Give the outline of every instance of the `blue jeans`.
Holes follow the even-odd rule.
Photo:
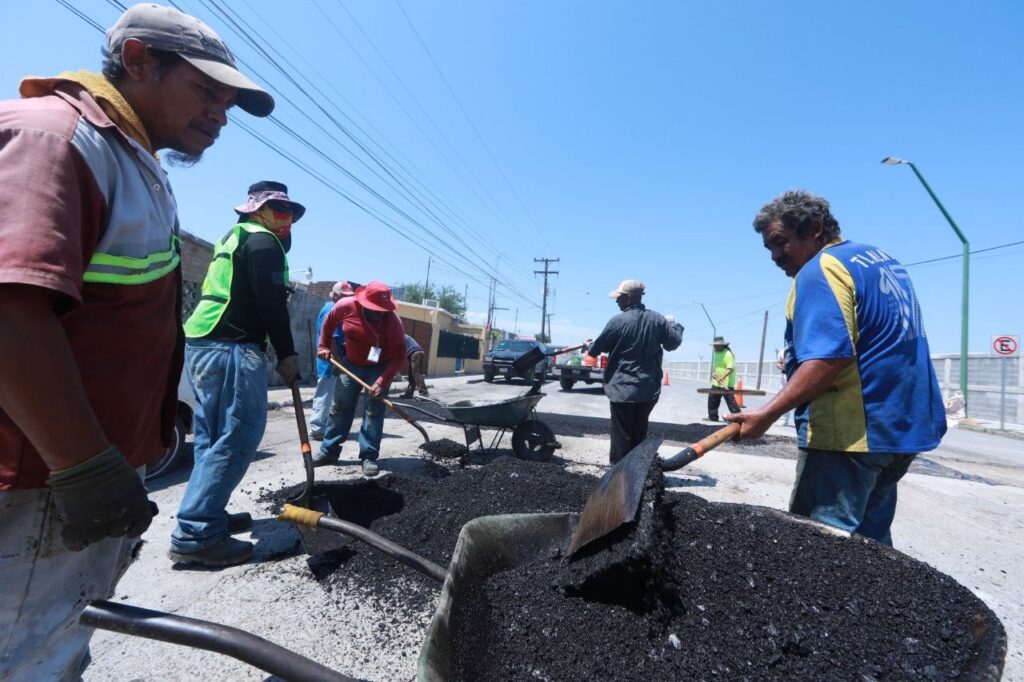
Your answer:
[[[171,546],[176,551],[187,553],[199,551],[215,544],[228,536],[226,506],[233,491],[241,481],[254,457],[266,426],[267,408],[267,372],[263,353],[257,345],[194,339],[186,343],[186,367],[196,398],[194,438],[195,463],[177,515],[178,524],[172,535]]]
[[[312,414],[309,424],[309,436],[322,438],[325,431],[325,426],[329,418],[330,409],[333,403],[334,390],[337,380],[337,375],[329,374],[318,379],[311,410]]]
[[[916,454],[888,453],[855,453],[802,449],[797,464],[797,474],[790,502],[790,512],[845,530],[871,538],[891,547],[892,543],[890,530],[897,504],[897,484],[907,471]]]
[[[364,389],[347,375],[341,374],[338,378],[334,393],[334,398],[321,447],[321,454],[333,459],[338,457],[343,443],[347,440],[354,418],[355,410],[361,393]],[[372,399],[367,395],[364,401],[364,414],[359,435],[360,459],[376,460],[379,456],[380,442],[382,437],[385,407],[383,401]],[[385,370],[383,366],[362,367],[354,365],[343,359],[344,366],[369,385],[373,384]],[[388,387],[382,393],[383,398],[388,395]]]

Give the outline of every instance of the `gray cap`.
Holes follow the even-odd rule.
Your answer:
[[[613,291],[608,295],[612,298],[617,298],[622,295],[642,296],[645,290],[645,286],[643,282],[639,280],[634,280],[625,280]]]
[[[268,116],[274,109],[273,97],[237,70],[234,58],[224,42],[214,30],[201,21],[174,8],[148,3],[131,6],[107,32],[108,49],[111,54],[119,54],[124,41],[135,38],[151,49],[176,53],[190,64],[217,82],[238,89],[237,105],[250,114],[259,117]]]

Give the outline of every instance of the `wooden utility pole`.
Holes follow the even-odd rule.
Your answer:
[[[432,257],[428,256],[428,264],[426,277],[426,281],[424,286],[423,297],[424,300],[430,298],[429,293],[429,278],[431,263],[431,258]],[[423,303],[422,299],[420,303]]]
[[[542,305],[542,313],[541,336],[549,340],[550,336],[545,334],[546,325],[548,321],[547,316],[547,299],[549,291],[548,288],[548,275],[559,275],[558,271],[552,271],[548,268],[550,264],[559,262],[559,258],[545,258],[534,258],[534,262],[540,262],[544,264],[544,270],[535,270],[533,274],[544,274],[543,300]]]

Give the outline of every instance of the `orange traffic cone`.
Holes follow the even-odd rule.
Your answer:
[[[736,402],[739,407],[744,407],[743,392],[743,383],[741,378],[737,380],[735,398],[736,396]]]
[[[663,383],[664,386],[669,386],[670,384],[669,372],[665,370],[664,374]]]

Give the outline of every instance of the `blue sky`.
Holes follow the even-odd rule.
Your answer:
[[[595,336],[616,307],[605,295],[626,277],[646,281],[649,306],[680,319],[687,331],[676,359],[707,357],[711,331],[700,301],[741,359],[756,359],[764,310],[769,310],[768,350],[781,345],[787,278],[771,263],[750,223],[760,205],[788,188],[808,188],[828,198],[847,238],[878,245],[907,264],[960,253],[960,243],[909,168],[882,166],[879,159],[890,154],[914,161],[977,250],[1024,239],[1019,201],[1024,153],[1024,6],[1017,2],[701,3],[513,2],[302,0],[180,0],[179,5],[214,26],[247,66],[242,70],[278,92],[276,116],[334,164],[291,139],[272,122],[234,113],[235,117],[408,234],[405,239],[232,124],[197,167],[170,171],[185,229],[213,241],[226,231],[250,181],[279,178],[308,209],[289,254],[294,276],[311,266],[316,279],[423,281],[430,250],[449,262],[433,262],[430,280],[468,290],[472,320],[484,319],[489,275],[500,278],[498,325],[528,334],[539,330],[541,280],[533,275],[535,257],[559,257],[551,309],[556,343]],[[98,66],[102,35],[53,0],[8,6],[0,32],[5,56],[0,65],[0,95],[13,96],[21,76]],[[1024,334],[1024,306],[1020,299],[1024,245],[976,255],[972,260],[970,351],[986,352],[993,334]],[[911,266],[933,353],[958,353],[960,340],[961,260]],[[67,0],[104,27],[120,14],[107,0]],[[253,47],[278,50],[316,104],[291,85]],[[342,124],[388,168],[338,145],[345,135],[315,104]],[[260,37],[244,41],[216,10],[224,6],[240,13]],[[432,233],[428,236],[338,170],[346,169]]]

